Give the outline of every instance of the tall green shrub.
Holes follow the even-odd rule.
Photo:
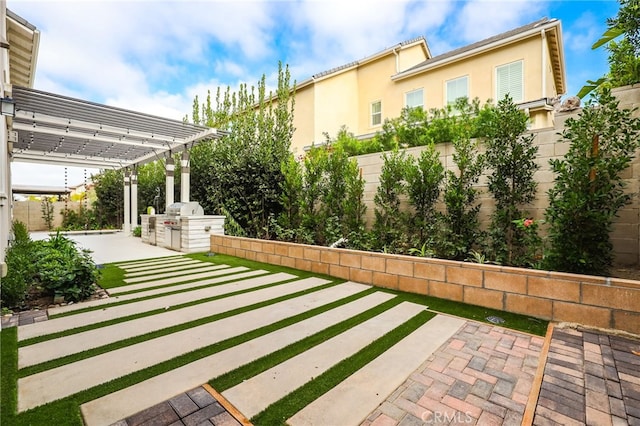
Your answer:
[[[549,192],[549,206],[545,215],[550,225],[549,236],[551,248],[546,258],[546,266],[551,269],[577,273],[603,275],[607,273],[613,261],[612,245],[609,237],[613,221],[619,209],[630,202],[632,194],[626,192],[622,173],[630,164],[635,152],[640,146],[640,119],[632,117],[631,110],[618,108],[618,102],[607,89],[605,89],[581,111],[578,119],[568,119],[562,135],[562,140],[570,142],[570,148],[564,159],[551,160],[550,164],[555,176],[553,188]]]
[[[407,236],[405,231],[406,223],[406,212],[401,210],[401,203],[402,197],[406,196],[406,178],[409,162],[404,151],[394,150],[382,154],[383,163],[379,180],[379,185],[374,196],[375,208],[375,221],[373,227],[373,232],[376,244],[376,248],[385,250],[389,252],[402,252],[407,247],[403,247]]]
[[[24,303],[31,285],[34,271],[33,244],[30,238],[26,225],[19,221],[14,221],[11,228],[13,238],[10,242],[6,252],[5,260],[8,269],[7,276],[0,280],[0,299],[2,307],[12,308],[13,307],[18,307]]]
[[[531,258],[524,231],[515,221],[521,219],[528,214],[522,210],[526,205],[534,201],[538,184],[534,179],[534,174],[539,166],[534,162],[539,147],[533,145],[534,135],[525,135],[529,119],[513,102],[508,95],[499,101],[496,107],[484,110],[481,122],[486,139],[486,162],[490,172],[488,178],[488,188],[495,200],[496,208],[492,218],[490,233],[491,237],[491,249],[497,261],[508,265],[529,266],[536,260]]]
[[[439,153],[433,144],[429,143],[416,161],[411,156],[408,164],[406,177],[409,202],[415,210],[415,214],[411,216],[409,232],[417,239],[414,245],[432,244],[434,237],[433,233],[437,228],[437,218],[435,205],[439,197],[443,180],[445,175],[443,166],[439,158]]]
[[[228,212],[248,237],[270,238],[273,231],[270,227],[282,211],[281,198],[281,184],[284,180],[281,165],[289,156],[289,148],[293,130],[293,116],[294,102],[288,67],[279,65],[278,84],[275,93],[268,93],[264,75],[255,88],[243,84],[235,94],[228,87],[224,94],[218,91],[215,108],[211,104],[209,95],[205,104],[193,110],[194,121],[222,129],[231,129],[230,133],[219,140],[198,145],[191,151],[192,185],[194,198],[200,202],[208,213]]]
[[[103,227],[112,228],[116,228],[121,225],[123,218],[122,212],[124,200],[123,190],[124,184],[124,175],[122,170],[111,170],[107,169],[102,171],[96,175],[92,175],[91,179],[94,183],[97,199],[94,205],[97,222]]]
[[[447,170],[444,195],[445,211],[442,220],[443,225],[440,230],[436,251],[439,256],[456,260],[464,260],[475,245],[479,243],[481,234],[479,230],[478,215],[480,204],[475,204],[478,192],[474,185],[478,182],[484,167],[484,156],[478,153],[478,142],[470,137],[475,131],[475,122],[468,111],[461,110],[453,129],[453,139],[452,144],[454,148],[453,161],[457,167],[457,171]]]

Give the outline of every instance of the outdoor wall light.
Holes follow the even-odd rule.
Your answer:
[[[15,112],[16,110],[15,105],[15,101],[11,98],[6,97],[8,98],[0,98],[0,111],[1,115],[15,117]]]

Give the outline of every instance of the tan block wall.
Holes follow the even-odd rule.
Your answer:
[[[371,285],[467,303],[554,321],[570,321],[592,326],[623,330],[640,335],[640,282],[636,281],[479,264],[323,247],[302,245],[292,243],[268,241],[221,235],[212,235],[210,251],[325,274],[344,279]]]
[[[13,201],[12,218],[13,221],[19,221],[25,224],[30,232],[39,231],[47,231],[47,226],[42,214],[41,201]],[[62,226],[62,213],[65,209],[65,203],[68,210],[79,211],[82,202],[70,202],[56,202],[52,203],[54,207],[53,218],[53,229]]]
[[[541,168],[533,175],[538,183],[537,200],[527,208],[530,215],[536,219],[543,219],[548,204],[547,191],[553,187],[554,175],[549,166],[549,160],[559,158],[565,155],[569,147],[569,143],[560,141],[558,135],[564,128],[565,121],[571,117],[577,118],[578,112],[555,114],[555,127],[532,131],[535,136],[534,142],[538,147],[538,156],[535,161]],[[640,197],[635,196],[630,204],[621,209],[615,222],[611,236],[615,254],[615,263],[625,265],[640,265]],[[369,226],[373,225],[375,208],[374,198],[379,182],[380,173],[383,163],[381,152],[354,157],[362,171],[362,175],[365,183],[363,200],[367,207],[366,218]],[[477,200],[481,203],[480,218],[481,226],[488,226],[494,206],[494,202],[487,188],[487,177],[485,174],[480,180],[477,186],[480,192]],[[627,193],[640,194],[640,152],[638,152],[631,165],[623,174],[627,187]],[[617,88],[614,93],[620,100],[620,106],[626,108],[640,107],[640,87]],[[435,146],[440,155],[440,160],[447,170],[455,170],[452,157],[454,147],[449,143],[441,143]],[[417,158],[424,149],[422,146],[406,149],[407,154]],[[484,147],[480,146],[480,152],[484,151]],[[441,202],[438,207],[444,209]],[[635,113],[640,114],[640,109]]]

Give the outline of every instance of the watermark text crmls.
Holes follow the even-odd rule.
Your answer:
[[[421,416],[421,420],[427,424],[432,425],[447,425],[454,421],[457,424],[473,423],[476,419],[468,412],[458,412],[460,411],[452,412],[427,411]]]

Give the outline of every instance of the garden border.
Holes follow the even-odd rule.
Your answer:
[[[211,235],[211,252],[225,254],[256,261],[289,267],[391,289],[441,298],[559,322],[573,322],[596,327],[621,330],[640,335],[640,281],[483,264],[343,249],[222,235]]]

